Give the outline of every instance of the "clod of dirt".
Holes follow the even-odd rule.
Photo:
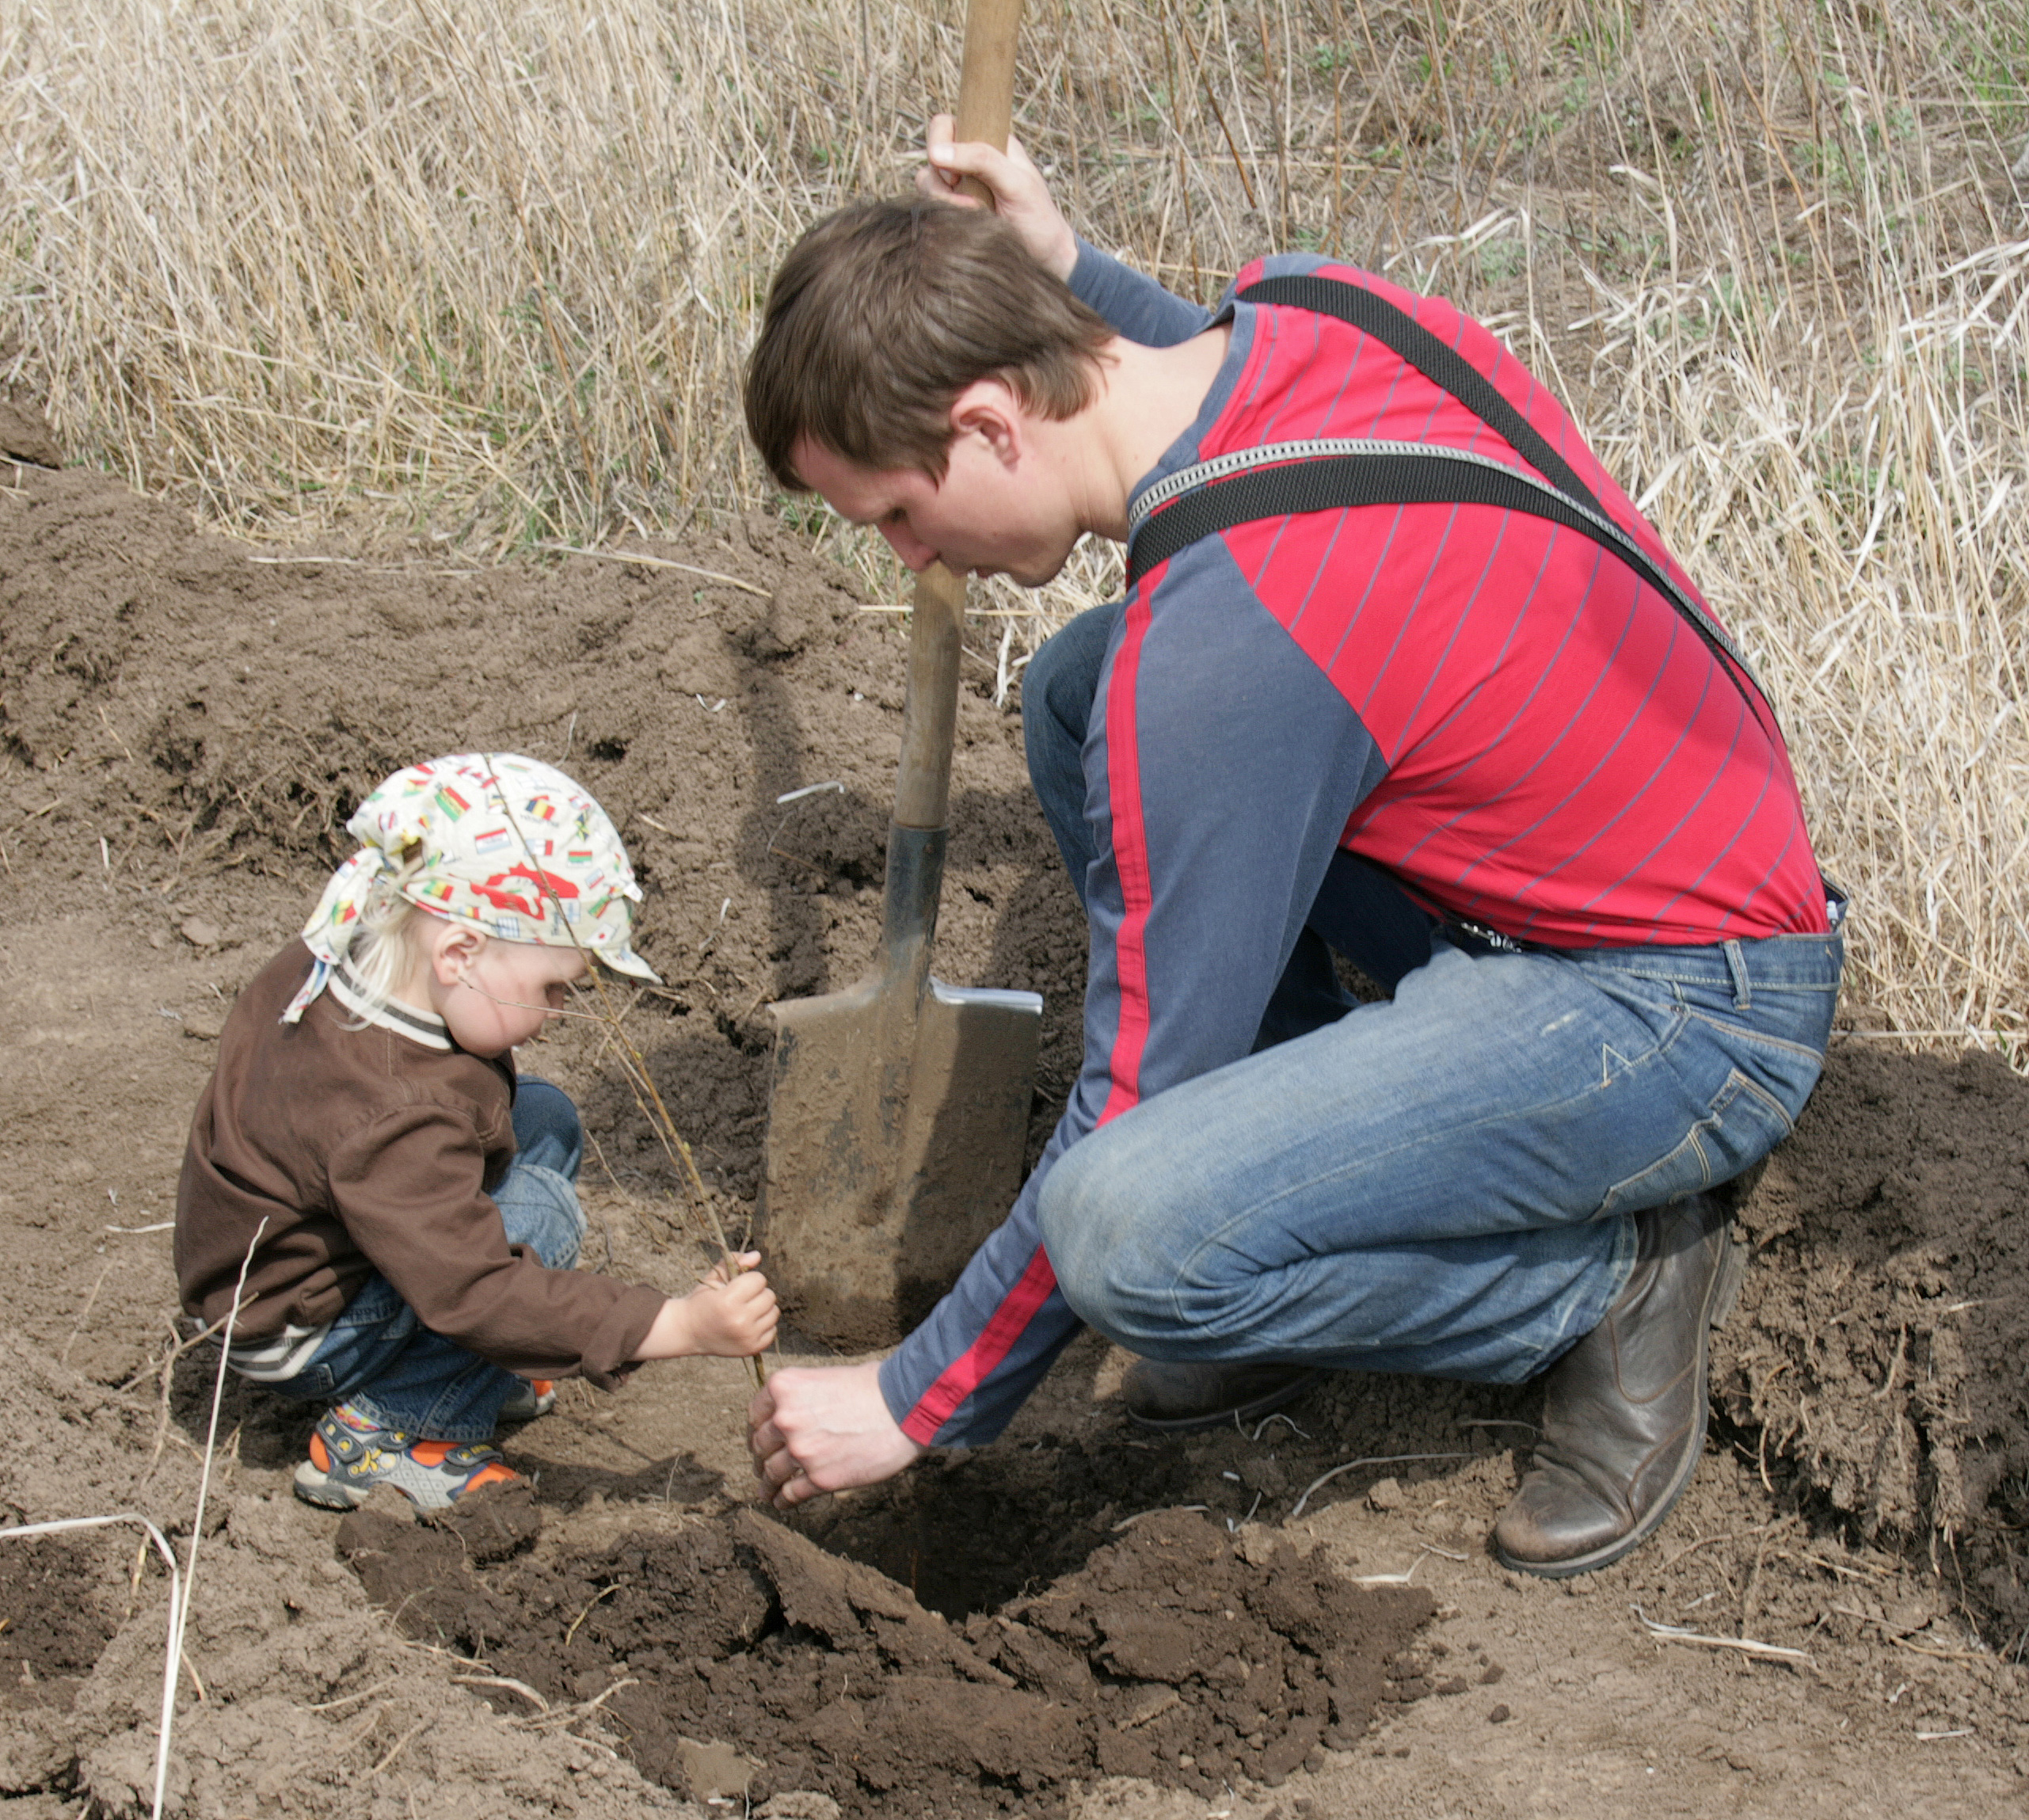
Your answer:
[[[512,1483],[482,1487],[443,1510],[424,1513],[421,1520],[432,1527],[458,1536],[471,1561],[483,1563],[501,1561],[525,1552],[537,1540],[542,1520],[534,1501],[532,1487],[523,1479]]]
[[[1347,1746],[1365,1731],[1377,1706],[1437,1692],[1410,1644],[1435,1604],[1421,1588],[1362,1589],[1338,1577],[1319,1548],[1302,1556],[1284,1540],[1250,1531],[1246,1546],[1194,1512],[1152,1513],[1043,1591],[954,1626],[874,1568],[834,1555],[755,1510],[624,1537],[603,1552],[526,1562],[482,1578],[452,1534],[367,1508],[345,1519],[338,1543],[370,1596],[409,1632],[485,1653],[497,1670],[549,1703],[603,1709],[643,1773],[682,1793],[836,1802],[847,1814],[923,1807],[981,1814],[1084,1776],[1130,1774],[1210,1794],[1241,1776],[1275,1785],[1323,1745]]]
[[[222,1005],[198,1005],[180,1013],[181,1027],[184,1036],[194,1041],[215,1041],[222,1035],[227,1007]]]
[[[1270,1786],[1280,1782],[1320,1744],[1347,1746],[1365,1731],[1377,1704],[1415,1699],[1428,1690],[1407,1647],[1436,1603],[1422,1588],[1360,1588],[1338,1576],[1319,1548],[1303,1556],[1282,1539],[1242,1550],[1231,1536],[1193,1513],[1171,1511],[1142,1519],[1080,1571],[994,1618],[1007,1638],[996,1658],[1004,1667],[1024,1663],[1038,1637],[1060,1645],[1060,1674],[1080,1658],[1093,1675],[1098,1723],[1086,1727],[1102,1772],[1183,1784],[1209,1794],[1241,1774]]]
[[[730,1746],[717,1741],[702,1742],[686,1738],[679,1740],[687,1791],[695,1801],[744,1800],[756,1775],[764,1767]]]
[[[12,460],[56,470],[63,466],[62,454],[41,408],[28,400],[0,394],[0,455]]]
[[[841,1810],[836,1800],[813,1791],[794,1791],[772,1797],[756,1810],[756,1820],[840,1820]]]

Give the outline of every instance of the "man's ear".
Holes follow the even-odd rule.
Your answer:
[[[432,973],[440,984],[447,987],[455,985],[485,947],[489,938],[484,932],[466,923],[448,923],[436,943],[432,959]]]
[[[1027,413],[1011,386],[998,379],[982,379],[965,387],[954,401],[950,414],[954,436],[976,435],[983,439],[1004,466],[1018,466],[1028,447]]]

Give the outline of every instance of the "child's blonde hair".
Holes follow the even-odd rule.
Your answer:
[[[388,876],[375,878],[361,910],[359,923],[343,962],[347,983],[369,1011],[356,1015],[346,1027],[366,1028],[372,1014],[383,1011],[407,984],[424,952],[421,929],[431,914],[403,897]]]

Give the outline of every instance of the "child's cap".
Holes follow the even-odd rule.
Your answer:
[[[295,1022],[349,950],[373,886],[383,879],[408,901],[441,917],[471,921],[488,935],[505,940],[577,948],[619,973],[653,982],[659,977],[630,948],[632,905],[641,895],[619,833],[596,801],[556,767],[517,754],[455,754],[406,767],[369,794],[346,825],[362,848],[334,874],[301,936],[318,963],[283,1019]]]

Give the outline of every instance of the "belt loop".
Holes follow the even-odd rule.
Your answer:
[[[1752,1003],[1751,987],[1742,943],[1738,939],[1728,939],[1723,944],[1731,977],[1736,1008],[1743,1012],[1750,1009]]]

